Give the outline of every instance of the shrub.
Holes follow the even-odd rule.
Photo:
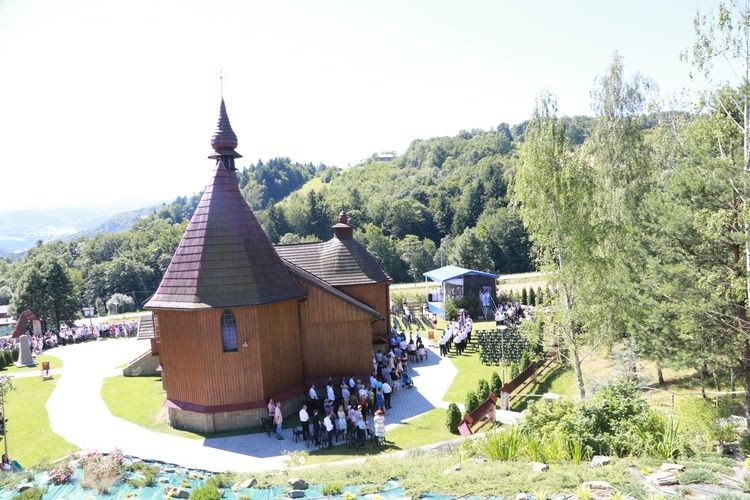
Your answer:
[[[600,391],[584,401],[578,402],[563,400],[541,400],[527,408],[522,425],[530,434],[549,435],[560,431],[569,438],[578,437],[582,438],[583,449],[594,454],[610,454],[621,456],[650,451],[651,445],[644,441],[644,436],[655,436],[658,429],[654,415],[647,402],[632,382],[625,380],[614,380],[604,385]],[[674,445],[673,437],[668,436],[663,439],[663,450],[667,451]]]
[[[750,436],[746,433],[745,433],[740,440],[739,445],[740,450],[745,457],[750,457]]]
[[[5,369],[7,366],[7,364],[3,355],[0,355],[0,369]]]
[[[323,486],[321,492],[325,496],[332,496],[341,495],[343,491],[343,484],[340,482],[331,482],[333,483],[328,483]]]
[[[12,354],[9,350],[4,350],[3,354],[5,360],[6,366],[12,366],[14,362]]]
[[[681,483],[684,484],[698,483],[703,484],[719,484],[721,481],[720,477],[714,472],[709,469],[701,467],[698,467],[694,469],[689,469],[678,475]]]
[[[40,487],[33,487],[13,496],[11,500],[41,500],[43,496],[46,491],[46,488]]]
[[[73,474],[73,471],[72,467],[69,463],[65,462],[54,468],[49,471],[49,481],[51,484],[58,485],[67,483],[70,479]]]
[[[541,305],[546,297],[543,293],[540,285],[537,289],[536,296],[536,301],[538,305]]]
[[[143,477],[135,477],[127,480],[127,484],[134,488],[142,488],[156,485],[158,475],[160,472],[160,467],[156,465],[151,465],[144,462],[136,461],[138,462],[133,462],[127,467],[127,471],[140,474]]]
[[[460,410],[455,403],[450,403],[448,408],[446,420],[446,425],[450,432],[456,434],[458,433],[458,427],[462,419],[462,415]]]
[[[691,450],[685,441],[684,436],[680,431],[678,422],[675,417],[663,415],[653,411],[648,425],[639,428],[639,432],[643,445],[650,456],[654,456],[664,460],[674,459]]]
[[[478,383],[477,394],[478,399],[481,404],[489,397],[490,392],[490,387],[488,381],[484,379],[480,379]]]
[[[528,305],[535,306],[536,306],[536,294],[533,287],[529,287],[528,300]]]
[[[197,488],[191,492],[190,497],[193,500],[221,500],[223,493],[214,485],[208,483],[204,485]]]
[[[481,455],[493,460],[502,460],[507,461],[520,459],[521,445],[523,440],[523,436],[519,426],[513,425],[514,426],[505,427],[500,430],[495,430],[486,434],[483,438],[476,439],[471,442],[473,446]]]
[[[476,409],[480,405],[479,401],[476,391],[469,391],[466,396],[465,409],[466,413],[470,413]]]
[[[521,354],[521,356],[518,363],[521,370],[522,371],[528,367],[530,365],[531,361],[531,356],[528,350],[523,350]]]
[[[217,474],[207,479],[206,484],[210,484],[215,486],[217,488],[226,488],[232,486],[234,477],[231,474],[223,473],[221,474]]]
[[[13,362],[14,362],[18,361],[19,357],[19,352],[18,348],[13,348],[11,352],[11,354]]]
[[[521,304],[526,305],[528,305],[528,293],[526,288],[524,287],[521,292]]]
[[[445,315],[446,319],[452,318],[456,318],[458,314],[458,308],[455,300],[449,298],[445,300]]]
[[[285,465],[292,467],[304,465],[307,461],[309,457],[309,453],[305,450],[299,450],[295,451],[290,451],[286,453],[286,457],[284,461]]]
[[[84,488],[95,488],[99,494],[107,494],[117,483],[122,477],[125,471],[124,458],[119,450],[115,450],[114,452],[104,455],[98,452],[90,452],[79,457],[79,464],[83,471],[83,478],[80,485]]]
[[[744,492],[749,493],[750,493],[750,475],[744,475],[740,481],[739,481],[738,485]]]
[[[493,370],[490,381],[490,386],[491,392],[495,392],[495,395],[499,397],[501,391],[500,390],[503,384],[501,379],[497,372]]]
[[[687,439],[693,445],[695,449],[703,451],[711,449],[716,444],[715,439],[719,432],[718,417],[718,410],[707,400],[700,397],[690,397],[686,396],[675,399],[675,413],[680,423],[681,428]]]
[[[509,362],[510,374],[512,380],[516,377],[521,373],[522,369],[520,366],[520,363],[516,362]]]

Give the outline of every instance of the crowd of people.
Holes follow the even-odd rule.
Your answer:
[[[523,320],[531,318],[534,310],[534,306],[525,306],[516,301],[498,303],[495,314],[496,327],[508,326],[522,322]]]
[[[352,375],[334,380],[329,376],[323,388],[318,389],[315,384],[309,385],[307,393],[307,401],[299,411],[303,438],[312,440],[316,445],[326,444],[332,446],[334,439],[340,437],[345,441],[357,441],[363,443],[368,433],[368,421],[372,421],[372,432],[380,444],[385,442],[385,418],[392,407],[394,395],[399,395],[402,388],[413,388],[413,382],[408,373],[408,363],[427,358],[420,336],[416,340],[395,334],[389,349],[385,354],[380,350],[373,353],[372,362],[373,371],[368,380],[357,379]],[[273,401],[269,399],[268,406],[269,418],[272,418],[272,407]],[[283,439],[278,429],[276,438]]]
[[[471,340],[471,336],[473,327],[473,321],[463,308],[459,313],[459,317],[448,324],[441,337],[438,342],[441,356],[447,356],[450,351],[454,348],[457,355],[461,355],[465,351],[466,347]]]
[[[48,331],[42,334],[27,334],[32,355],[36,356],[47,350],[54,348],[60,345],[74,344],[92,340],[98,340],[104,338],[124,338],[137,335],[139,322],[132,320],[115,323],[107,323],[84,325],[63,328],[58,332]],[[11,350],[19,348],[19,340],[9,336],[0,339],[0,351]]]

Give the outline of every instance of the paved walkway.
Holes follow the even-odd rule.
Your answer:
[[[65,367],[52,373],[60,378],[47,406],[53,431],[80,448],[107,451],[119,448],[126,454],[176,464],[184,467],[215,471],[253,471],[282,468],[285,452],[306,449],[303,442],[294,443],[290,430],[284,430],[285,440],[279,441],[263,433],[197,440],[153,432],[112,415],[100,396],[103,379],[110,376],[121,375],[123,365],[149,349],[148,343],[131,338],[86,343],[55,348],[50,354],[63,360]],[[401,389],[401,394],[392,396],[392,409],[386,419],[388,430],[436,407],[446,408],[448,404],[442,398],[458,372],[450,361],[439,357],[435,350],[430,350],[428,360],[411,366],[410,373],[415,384],[415,389]],[[25,376],[39,376],[35,373]]]

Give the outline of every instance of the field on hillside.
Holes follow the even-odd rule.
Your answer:
[[[547,283],[542,273],[538,272],[529,273],[502,275],[498,278],[497,283],[498,292],[507,292],[511,290],[518,292],[524,288],[534,288],[535,290],[539,287],[544,288]],[[436,284],[431,281],[426,282],[414,283],[406,283],[392,284],[390,287],[392,291],[401,292],[415,291],[419,292],[424,291],[426,295],[428,288],[434,288]]]

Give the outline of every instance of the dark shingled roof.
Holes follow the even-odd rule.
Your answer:
[[[368,305],[345,293],[339,290],[301,268],[289,262],[285,262],[288,268],[292,274],[302,280],[315,286],[345,302],[365,312],[378,319],[386,319],[383,315]]]
[[[353,239],[339,239],[335,237],[325,242],[317,243],[275,246],[276,251],[281,258],[303,269],[333,286],[388,283],[393,281],[361,243]]]
[[[296,284],[287,268],[275,251],[258,221],[241,194],[234,174],[225,168],[223,163],[218,161],[213,181],[205,190],[192,218],[156,292],[144,305],[151,309],[198,309],[255,306],[304,297],[306,293]]]

